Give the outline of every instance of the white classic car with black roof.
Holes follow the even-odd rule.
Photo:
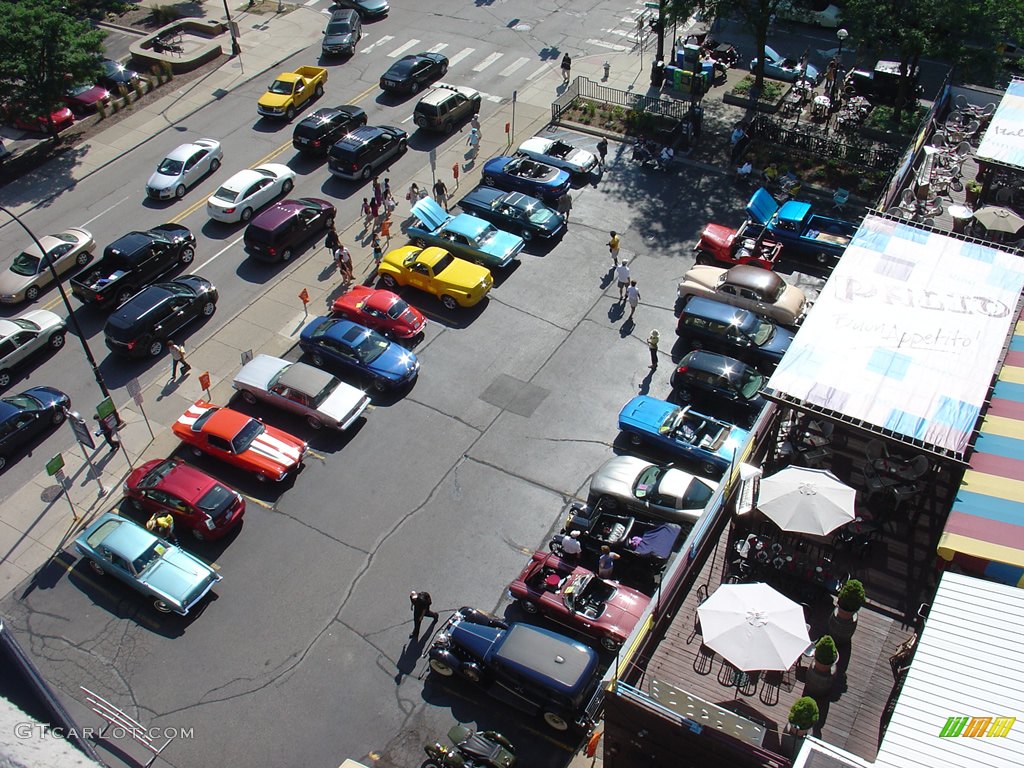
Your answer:
[[[370,399],[364,391],[343,382],[326,371],[298,362],[293,363],[279,358],[261,354],[243,366],[233,381],[233,386],[249,404],[261,401],[302,416],[315,430],[326,426],[333,429],[346,430],[365,413],[370,404]]]

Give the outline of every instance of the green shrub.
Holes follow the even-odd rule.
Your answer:
[[[825,635],[816,642],[815,649],[815,661],[826,666],[830,666],[836,662],[838,658],[838,652],[833,638],[829,635]]]
[[[789,722],[795,727],[801,730],[808,730],[816,724],[819,718],[819,709],[815,700],[807,695],[798,699],[792,706],[789,713]]]
[[[151,12],[150,17],[155,24],[163,25],[171,23],[181,18],[181,14],[176,6],[172,5],[159,5],[151,8]]]
[[[861,582],[855,579],[850,579],[840,588],[837,599],[837,603],[838,607],[845,611],[852,613],[857,611],[866,603],[866,597],[864,588]]]

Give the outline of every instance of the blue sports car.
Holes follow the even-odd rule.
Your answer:
[[[689,406],[682,407],[648,396],[636,396],[621,409],[619,416],[619,429],[628,435],[634,444],[649,442],[676,454],[680,454],[698,463],[706,474],[714,474],[727,470],[748,437],[748,432],[733,425],[693,411]]]
[[[523,249],[524,239],[500,230],[483,220],[469,214],[451,215],[429,197],[418,201],[412,208],[413,221],[406,233],[412,242],[421,247],[438,246],[462,258],[489,268],[505,267],[514,260]]]
[[[413,380],[417,374],[420,366],[414,353],[374,331],[348,320],[317,317],[302,330],[300,337],[300,346],[316,366],[322,368],[328,363],[339,365],[369,379],[377,391],[383,391],[403,385]]]
[[[570,174],[566,171],[557,169],[551,166],[524,156],[499,156],[485,162],[483,170],[483,184],[509,191],[518,191],[548,201],[553,201],[567,193],[570,188]]]
[[[105,513],[82,532],[75,542],[76,548],[88,561],[93,570],[100,574],[109,574],[121,580],[137,591],[153,599],[155,608],[163,613],[172,612],[185,615],[223,578],[213,568],[195,556],[155,535],[133,521],[112,513]]]
[[[470,192],[459,202],[459,206],[465,211],[495,224],[509,231],[518,232],[525,241],[535,237],[547,239],[553,239],[564,234],[566,230],[563,216],[537,199],[518,192],[507,192],[486,186],[478,186]]]

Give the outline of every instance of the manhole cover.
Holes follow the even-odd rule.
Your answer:
[[[50,503],[54,501],[62,495],[64,489],[59,485],[50,485],[41,492],[40,497],[41,501],[48,503]]]

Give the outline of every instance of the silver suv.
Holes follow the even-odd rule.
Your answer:
[[[424,129],[451,133],[457,124],[460,124],[479,112],[481,104],[481,94],[472,88],[441,83],[437,83],[423,96],[414,109],[414,121],[417,126]]]

